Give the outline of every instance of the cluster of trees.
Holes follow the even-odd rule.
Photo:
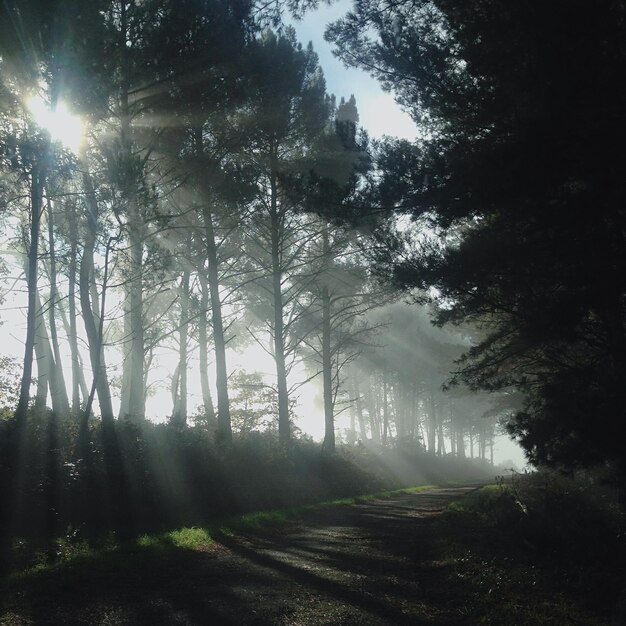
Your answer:
[[[291,397],[297,383],[288,377],[297,360],[308,357],[324,380],[327,448],[334,449],[334,406],[344,366],[358,350],[357,337],[367,331],[364,313],[375,304],[376,295],[358,236],[313,214],[317,206],[347,203],[370,167],[366,135],[358,132],[355,98],[338,102],[326,93],[323,75],[311,46],[302,49],[289,28],[271,31],[285,8],[297,12],[306,4],[203,1],[180,2],[117,0],[108,2],[49,3],[3,3],[0,36],[2,176],[0,194],[7,242],[26,275],[28,292],[27,333],[16,423],[24,423],[30,403],[32,381],[36,379],[35,409],[51,404],[56,415],[76,414],[88,420],[95,404],[104,425],[114,424],[114,397],[119,389],[119,417],[140,424],[146,417],[145,406],[156,350],[166,344],[177,352],[177,365],[171,374],[172,422],[184,427],[188,417],[188,374],[191,351],[198,350],[203,402],[202,421],[225,443],[233,437],[227,347],[241,341],[256,342],[275,359],[275,384],[267,397],[275,404],[279,439],[286,444],[291,439]],[[72,129],[58,127],[62,106],[79,114],[88,130],[81,147],[72,153],[58,141]],[[33,113],[33,98],[43,98],[52,120],[47,129]],[[64,344],[70,349],[71,381],[65,382]],[[109,363],[121,352],[121,376],[112,376]],[[253,421],[238,416],[241,431],[249,430]],[[210,382],[210,360],[214,361],[215,380]]]
[[[16,422],[25,420],[36,359],[39,406],[50,400],[56,412],[81,411],[86,420],[97,397],[103,424],[114,421],[109,361],[115,347],[123,352],[119,416],[141,423],[155,347],[168,343],[177,349],[178,366],[172,374],[173,422],[183,426],[187,418],[187,363],[197,345],[203,389],[203,418],[224,442],[233,436],[226,348],[243,337],[264,347],[275,361],[274,403],[279,440],[289,442],[294,363],[306,359],[312,376],[322,373],[327,448],[334,448],[336,411],[353,411],[349,439],[421,438],[426,449],[443,452],[446,439],[459,455],[477,442],[479,456],[486,455],[496,416],[506,413],[508,428],[536,463],[576,466],[608,463],[618,477],[626,477],[626,459],[620,437],[626,399],[626,318],[623,120],[626,5],[622,0],[603,0],[591,10],[583,0],[515,3],[481,0],[361,0],[325,32],[343,62],[372,72],[422,128],[418,142],[389,139],[372,145],[358,129],[357,104],[328,97],[315,53],[298,45],[289,29],[279,28],[281,11],[310,9],[316,2],[77,0],[60,10],[56,2],[4,2],[0,17],[2,173],[0,188],[4,217],[28,281],[28,331]],[[436,305],[435,320],[472,328],[473,339],[448,342],[429,333],[411,341],[390,331],[377,350],[371,346],[379,321],[370,309],[391,297],[372,281],[372,258],[378,271]],[[25,102],[36,92],[43,93],[52,109],[64,102],[87,122],[90,138],[76,155],[62,149],[34,122]],[[453,382],[493,394],[492,409],[478,396],[470,403],[454,388],[444,401],[431,352],[443,368],[456,361]],[[67,397],[59,347],[60,320],[71,349],[72,393]],[[240,401],[266,419],[257,395],[240,392]],[[208,384],[209,353],[215,362],[215,385]],[[242,379],[242,389],[256,389],[264,381]],[[238,413],[238,429],[250,430],[251,422]],[[93,377],[82,365],[84,340]],[[486,412],[492,417],[481,422],[472,416]]]
[[[399,446],[412,448],[418,440],[427,452],[438,455],[454,454],[458,456],[493,460],[494,437],[500,424],[512,410],[512,399],[505,394],[473,394],[461,388],[446,389],[444,384],[458,360],[470,344],[470,337],[432,327],[430,314],[427,308],[416,309],[415,305],[398,302],[390,306],[378,309],[370,315],[371,323],[381,328],[373,344],[364,348],[358,361],[352,365],[347,379],[345,401],[349,408],[350,422],[346,434],[348,442],[371,440],[376,443],[386,445],[392,441]]]
[[[422,127],[423,138],[415,143],[391,140],[379,152],[381,180],[377,189],[379,208],[404,213],[434,236],[397,243],[403,254],[391,254],[387,265],[403,285],[430,289],[440,304],[438,323],[474,323],[483,337],[464,354],[455,377],[475,388],[524,396],[507,425],[534,462],[572,467],[607,463],[622,483],[626,474],[626,457],[621,434],[626,404],[626,251],[624,124],[626,52],[626,4],[619,0],[594,2],[556,0],[509,3],[492,0],[472,0],[461,3],[444,0],[363,0],[325,33],[345,63],[370,71],[394,94]]]

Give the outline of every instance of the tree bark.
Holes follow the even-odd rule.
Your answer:
[[[50,299],[48,303],[48,315],[50,330],[50,339],[53,358],[50,381],[53,409],[57,415],[67,416],[70,410],[62,364],[56,321],[56,304],[58,299],[56,257],[54,243],[54,217],[52,200],[48,199],[48,237],[50,272]]]
[[[284,226],[283,217],[279,212],[278,203],[278,191],[275,153],[272,151],[271,159],[272,163],[270,181],[270,213],[272,280],[274,323],[273,333],[274,347],[274,354],[277,376],[278,406],[278,423],[279,441],[284,445],[289,445],[291,438],[291,429],[289,411],[289,401],[286,366],[283,309],[282,278],[281,247]]]
[[[330,250],[328,231],[327,225],[322,231],[322,251],[325,268],[321,275],[323,281],[322,292],[322,355],[323,389],[325,424],[325,434],[323,444],[324,449],[328,452],[334,452],[336,447],[335,437],[332,358],[331,337],[331,296],[327,281],[328,263],[328,257]]]
[[[228,376],[226,356],[226,343],[223,323],[221,298],[219,291],[219,281],[217,249],[212,213],[205,203],[204,212],[205,242],[208,265],[208,283],[211,307],[216,370],[217,404],[217,440],[222,443],[229,443],[232,439],[232,429],[228,388]]]
[[[114,422],[114,417],[108,380],[102,338],[94,316],[90,294],[90,288],[94,273],[93,257],[96,243],[97,221],[98,210],[92,180],[86,169],[82,176],[87,214],[83,251],[79,273],[79,290],[81,309],[88,341],[91,365],[103,423],[112,426]],[[85,416],[88,417],[88,408],[86,407]]]
[[[70,347],[72,379],[72,403],[71,410],[74,415],[78,415],[80,410],[81,370],[80,355],[78,347],[78,342],[76,308],[76,292],[78,241],[76,222],[76,214],[74,205],[71,201],[66,209],[68,217],[70,244],[70,254],[68,272],[68,279],[69,283],[68,292],[69,324],[65,324],[64,310],[60,307]],[[83,398],[86,399],[88,393],[83,393]]]
[[[183,273],[180,290],[180,303],[179,344],[179,354],[177,392],[172,415],[172,424],[182,427],[187,425],[187,370],[188,348],[189,292],[190,272],[186,269]]]
[[[36,163],[32,165],[31,178],[30,203],[31,212],[30,239],[27,257],[28,264],[27,273],[28,302],[27,307],[27,326],[24,353],[24,363],[20,387],[19,399],[15,414],[15,420],[19,430],[26,423],[30,394],[30,387],[32,379],[33,355],[35,343],[35,333],[37,322],[37,312],[36,301],[38,274],[38,249],[43,199],[43,192],[45,176],[43,167]]]
[[[207,325],[207,314],[209,302],[208,286],[206,277],[202,274],[202,268],[199,268],[199,273],[198,275],[201,289],[200,314],[198,322],[199,365],[202,395],[204,411],[208,424],[212,427],[216,427],[216,417],[210,389],[208,371],[208,348]]]
[[[363,406],[358,380],[355,376],[353,379],[353,386],[355,398],[357,418],[359,426],[360,437],[363,442],[367,441],[367,431],[364,417],[363,412]]]

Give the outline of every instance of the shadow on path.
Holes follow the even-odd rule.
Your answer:
[[[469,488],[455,488],[402,496],[355,506],[333,508],[310,516],[300,522],[256,534],[218,537],[218,544],[205,553],[179,550],[164,557],[154,556],[137,563],[128,562],[116,570],[60,572],[43,575],[28,593],[28,603],[10,603],[0,619],[0,624],[166,624],[278,626],[393,626],[462,623],[462,601],[470,591],[460,580],[451,589],[449,566],[439,561],[440,541],[433,528],[433,518],[455,499],[467,492]]]

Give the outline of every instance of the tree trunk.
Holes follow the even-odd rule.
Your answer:
[[[216,427],[216,418],[210,389],[208,373],[208,348],[207,325],[207,315],[209,300],[208,287],[206,278],[202,273],[202,268],[199,268],[199,279],[201,290],[200,315],[198,321],[199,366],[200,379],[204,411],[208,424],[212,427]]]
[[[456,434],[457,438],[457,442],[456,446],[457,450],[457,456],[462,457],[460,458],[465,458],[465,443],[464,430],[462,426],[459,426]]]
[[[122,63],[120,79],[120,98],[119,102],[120,126],[121,167],[127,168],[127,178],[122,185],[121,190],[125,201],[127,216],[128,253],[127,258],[126,311],[129,332],[124,336],[130,350],[125,360],[124,376],[126,384],[124,402],[119,416],[139,425],[145,418],[145,387],[144,364],[145,357],[143,307],[143,253],[144,249],[143,234],[144,225],[138,202],[138,180],[129,178],[131,173],[136,170],[131,131],[131,110],[129,104],[130,81],[131,77],[130,50],[128,43],[131,37],[131,26],[129,22],[128,3],[123,0],[120,5],[120,32],[119,49]],[[137,176],[142,175],[136,171]]]
[[[383,427],[382,440],[384,445],[386,445],[388,437],[389,421],[388,393],[387,374],[386,369],[383,369]]]
[[[226,357],[226,343],[223,323],[221,298],[219,291],[219,279],[217,250],[212,213],[205,203],[204,212],[205,242],[208,265],[208,283],[211,307],[214,344],[215,352],[217,398],[217,440],[223,443],[229,443],[232,439],[232,428],[228,387],[228,375]]]
[[[27,257],[28,266],[27,271],[28,304],[27,313],[27,326],[24,353],[24,363],[20,387],[20,393],[15,415],[15,419],[18,429],[22,428],[26,421],[30,396],[30,387],[32,378],[33,356],[37,318],[36,296],[37,292],[38,268],[38,249],[43,198],[43,192],[45,176],[43,168],[36,163],[32,165],[31,178],[30,203],[31,212],[30,239]]]
[[[323,390],[325,425],[325,434],[323,444],[324,451],[334,452],[336,447],[335,437],[332,358],[331,347],[331,296],[328,285],[327,267],[321,276],[324,283],[322,287],[322,356]],[[330,251],[328,231],[327,225],[323,230],[322,237],[322,252],[325,266],[327,264]]]
[[[433,455],[436,453],[437,418],[434,395],[431,390],[429,397],[429,411],[427,424],[428,446],[428,452]]]
[[[189,270],[185,270],[181,281],[180,294],[181,307],[179,329],[179,350],[178,379],[176,399],[172,416],[172,424],[179,426],[186,426],[187,420],[187,378],[188,342],[189,298],[189,283],[190,279]]]
[[[70,343],[70,347],[72,362],[72,375],[73,379],[72,384],[74,387],[74,380],[76,380],[78,395],[78,402],[75,406],[79,409],[81,400],[86,401],[89,393],[84,375],[84,366],[81,354],[78,349],[77,332],[75,291],[74,289],[73,301],[73,306],[68,305],[70,312],[69,314],[74,316],[73,324],[69,319],[62,302],[59,305],[59,310],[65,331]],[[76,281],[76,273],[77,267],[75,262],[74,281]],[[74,399],[73,401],[72,411],[74,411]],[[75,393],[73,387],[73,398]],[[74,342],[74,347],[71,346]],[[74,359],[76,363],[75,367]]]
[[[357,418],[359,425],[359,430],[361,439],[363,442],[367,441],[367,432],[363,412],[362,400],[358,383],[358,379],[355,377],[353,380],[353,386],[356,406]]]
[[[277,374],[278,408],[278,421],[279,441],[284,445],[289,445],[291,438],[291,434],[289,410],[289,401],[286,366],[283,309],[281,247],[283,235],[283,216],[279,214],[278,205],[278,192],[276,168],[276,156],[272,153],[272,167],[270,184],[271,188],[270,211],[272,278],[274,319],[273,337],[274,343],[274,356]]]
[[[217,425],[216,438],[219,443],[230,443],[232,439],[232,427],[228,386],[228,374],[226,356],[226,344],[223,321],[221,296],[219,290],[218,251],[213,221],[213,216],[207,202],[208,198],[203,197],[204,239],[207,262],[208,286],[210,301],[215,355],[217,402]],[[202,131],[202,127],[195,127],[194,132],[194,139],[196,155],[201,159],[204,151]],[[208,384],[203,389],[203,397],[206,409],[211,402]]]
[[[437,455],[442,456],[446,455],[445,439],[443,425],[443,415],[440,407],[436,407],[436,416],[437,426],[438,440]]]
[[[38,379],[38,392],[36,404],[36,408],[41,410],[45,409],[47,395],[45,387],[46,381],[50,391],[50,396],[53,410],[55,414],[63,416],[68,414],[69,410],[67,395],[62,376],[58,375],[61,367],[60,363],[56,361],[54,356],[45,322],[44,313],[38,294],[35,301],[38,308],[38,319],[36,344],[35,348],[38,360],[38,370],[40,367],[40,358],[41,360],[41,370],[44,375],[43,379],[45,382],[41,383],[43,388],[40,392],[40,383]]]
[[[129,402],[128,412],[124,417],[135,423],[141,423],[145,420],[144,349],[143,294],[143,247],[141,218],[135,200],[129,203],[130,280],[128,297],[130,308],[129,313],[130,335],[129,392],[128,390]]]
[[[48,385],[51,368],[50,360],[51,354],[47,347],[47,339],[44,343],[44,336],[47,336],[43,314],[38,297],[36,299],[37,311],[36,320],[35,343],[34,348],[37,368],[36,387],[36,392],[34,406],[34,410],[39,414],[43,413],[47,407],[47,403],[49,384]]]
[[[65,323],[64,310],[60,308],[70,347],[72,379],[72,413],[78,416],[80,409],[80,403],[81,377],[82,371],[78,346],[76,307],[76,300],[77,258],[78,250],[75,206],[71,201],[66,208],[69,226],[70,248],[68,275],[69,284],[68,291],[69,325]],[[86,399],[88,393],[84,392],[82,397]]]
[[[90,295],[90,288],[94,273],[93,257],[95,248],[98,210],[92,181],[90,176],[85,169],[82,174],[87,217],[85,227],[84,244],[79,273],[79,291],[81,307],[87,337],[95,387],[97,393],[103,423],[112,426],[114,422],[114,417],[101,334],[94,315]],[[88,417],[89,410],[87,406],[84,417]]]
[[[377,393],[377,384],[376,377],[372,376],[370,379],[370,388],[366,396],[368,401],[368,411],[370,419],[370,428],[372,441],[376,444],[380,444],[381,438],[380,428],[378,416],[376,408],[376,399],[374,395]]]
[[[50,299],[48,303],[48,313],[51,347],[54,360],[52,366],[50,381],[53,409],[57,415],[65,416],[69,414],[69,403],[63,370],[56,323],[56,304],[58,299],[56,257],[54,245],[54,218],[52,201],[48,199],[48,236],[50,271]]]

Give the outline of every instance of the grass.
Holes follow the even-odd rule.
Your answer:
[[[299,506],[251,513],[229,518],[206,527],[185,527],[160,533],[144,534],[131,541],[122,541],[112,532],[92,543],[82,539],[77,539],[71,531],[56,540],[55,560],[51,562],[49,556],[42,552],[33,554],[30,560],[35,564],[15,572],[8,578],[18,581],[39,574],[77,568],[99,561],[107,564],[107,570],[117,562],[123,565],[131,556],[134,560],[171,553],[179,549],[199,552],[208,550],[218,537],[277,527],[300,519],[309,514],[335,507],[356,505],[405,494],[412,494],[436,488],[436,485],[424,485],[414,487],[380,492]],[[17,540],[14,549],[26,551],[27,547]]]

